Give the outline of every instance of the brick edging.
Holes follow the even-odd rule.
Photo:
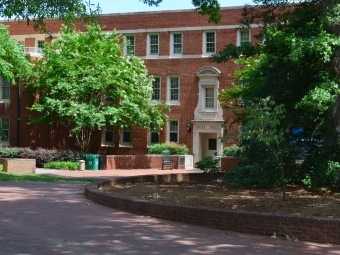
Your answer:
[[[280,215],[276,214],[218,209],[212,209],[200,207],[186,206],[135,199],[101,191],[98,187],[110,184],[158,181],[182,181],[195,179],[196,180],[204,177],[202,173],[194,174],[151,175],[120,178],[113,180],[105,180],[87,184],[85,188],[85,196],[94,202],[117,209],[141,215],[146,215],[157,218],[190,224],[245,233],[270,236],[275,233],[279,237],[293,236],[301,241],[321,242],[325,243],[340,244],[340,219],[319,218],[298,216]]]

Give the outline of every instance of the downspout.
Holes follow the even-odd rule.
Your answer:
[[[17,102],[18,100],[17,107],[17,128],[16,132],[17,137],[17,141],[16,146],[19,147],[20,145],[20,126],[21,110],[21,103],[20,86],[20,77],[18,80],[18,87]]]

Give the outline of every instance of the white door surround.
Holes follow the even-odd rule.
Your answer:
[[[201,160],[210,153],[205,151],[208,144],[208,139],[214,137],[217,139],[216,152],[218,156],[222,155],[223,145],[219,138],[223,136],[223,127],[224,123],[223,116],[223,111],[218,101],[219,77],[221,73],[216,67],[207,66],[198,70],[196,74],[199,78],[198,87],[199,92],[198,95],[198,102],[194,114],[194,120],[192,120],[193,126],[193,151],[194,163]],[[209,91],[209,96],[207,96],[207,87]],[[213,96],[214,103],[211,102]]]

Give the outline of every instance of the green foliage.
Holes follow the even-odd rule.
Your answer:
[[[110,34],[102,33],[100,26],[89,24],[87,33],[65,29],[61,31],[60,37],[44,47],[44,58],[38,60],[34,66],[34,74],[28,82],[27,87],[33,94],[38,94],[39,98],[29,110],[40,113],[39,117],[30,121],[50,123],[56,121],[70,128],[70,133],[76,137],[82,151],[87,152],[91,143],[91,137],[94,130],[102,130],[108,125],[118,129],[132,128],[130,126],[138,126],[159,131],[166,121],[166,115],[162,112],[169,107],[161,102],[150,101],[150,94],[152,90],[152,77],[148,76],[146,68],[142,60],[134,56],[122,56],[123,46],[121,42],[122,37],[114,31]]]
[[[86,21],[95,19],[101,11],[100,7],[89,3],[91,1],[75,0],[63,0],[62,2],[53,0],[43,0],[43,4],[41,0],[35,0],[25,1],[15,0],[11,1],[1,0],[0,3],[0,16],[5,17],[9,19],[14,18],[19,21],[25,21],[28,23],[32,22],[35,29],[45,29],[44,20],[49,19],[61,19],[68,23],[72,22],[76,20],[81,19]]]
[[[62,162],[57,161],[53,161],[44,164],[44,168],[54,169],[71,170],[79,170],[79,162],[64,161]]]
[[[0,147],[0,158],[17,158],[19,157],[19,153],[20,153],[18,148],[8,147]]]
[[[2,172],[0,172],[0,181],[5,181],[26,182],[91,182],[95,181],[95,179],[87,178],[67,178],[55,177],[46,175],[26,174],[17,174]]]
[[[0,157],[7,158],[27,158],[36,159],[36,163],[37,167],[42,167],[46,163],[52,161],[78,161],[85,158],[85,154],[80,152],[67,150],[46,149],[40,148],[33,149],[28,147],[23,148],[21,147],[0,147]]]
[[[0,23],[0,76],[5,78],[11,82],[11,84],[15,84],[15,78],[23,77],[29,74],[31,70],[30,64],[22,48],[15,40],[10,37],[7,27]]]
[[[227,156],[240,157],[242,156],[243,152],[243,148],[236,145],[230,145],[232,146],[225,147],[223,150],[223,155]]]
[[[168,142],[160,144],[155,144],[149,147],[148,153],[151,154],[162,154],[162,152],[166,150],[170,151],[170,154],[173,155],[187,155],[189,152],[187,145],[183,144],[179,144],[172,142]]]
[[[211,156],[207,156],[209,157],[205,157],[202,161],[199,161],[195,163],[195,167],[202,170],[205,173],[215,173],[220,172],[220,168],[216,165],[218,164],[220,160],[219,159],[215,159]]]

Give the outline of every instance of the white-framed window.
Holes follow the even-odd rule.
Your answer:
[[[247,43],[251,42],[251,34],[249,29],[239,29],[237,32],[237,46],[239,46],[243,43],[247,42]]]
[[[120,133],[120,146],[131,146],[132,144],[132,134],[131,130],[121,130]]]
[[[157,101],[161,100],[161,81],[160,77],[154,77],[152,83],[152,89],[151,100],[155,100]]]
[[[205,87],[205,109],[210,110],[208,109],[214,110],[215,108],[216,99],[215,94],[215,88],[213,87]]]
[[[159,34],[157,33],[151,33],[153,34],[148,34],[148,55],[151,56],[158,56],[159,54]]]
[[[134,56],[135,54],[135,35],[133,34],[127,34],[129,35],[125,35],[125,50],[124,54],[127,56]]]
[[[0,117],[2,129],[3,131],[1,132],[0,139],[0,144],[3,145],[9,145],[10,129],[10,124],[9,117]]]
[[[159,132],[155,131],[152,131],[148,132],[148,144],[149,146],[160,143],[160,136]]]
[[[179,76],[172,76],[168,77],[168,100],[170,104],[179,104],[180,88],[180,80]]]
[[[10,98],[10,82],[6,79],[2,77],[0,77],[0,99],[5,100],[9,100]]]
[[[204,34],[203,38],[204,42],[203,44],[204,46],[204,55],[208,55],[215,54],[216,52],[216,35],[215,31],[205,31]]]
[[[105,146],[114,146],[114,129],[112,125],[107,125],[105,129],[102,132],[102,145]]]
[[[169,120],[168,123],[168,141],[171,142],[179,142],[179,121],[177,120]]]
[[[42,50],[44,46],[45,40],[37,40],[37,53],[42,53]]]
[[[170,48],[171,52],[170,55],[175,56],[182,55],[183,53],[183,35],[182,33],[174,32],[175,33],[171,33]]]

